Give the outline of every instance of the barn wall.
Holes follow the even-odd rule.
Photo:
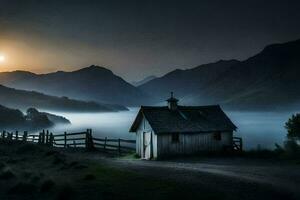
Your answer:
[[[136,152],[141,158],[144,153],[144,149],[143,132],[151,132],[152,136],[152,148],[153,156],[156,157],[157,157],[157,137],[149,123],[145,118],[144,116],[139,126],[136,133]]]
[[[158,153],[157,157],[164,157],[170,155],[175,155],[194,154],[203,151],[217,151],[222,150],[224,146],[228,146],[232,145],[232,132],[222,132],[221,140],[219,141],[215,139],[213,133],[209,133],[187,134],[179,134],[179,143],[172,143],[172,134],[161,134],[157,135],[157,149]]]

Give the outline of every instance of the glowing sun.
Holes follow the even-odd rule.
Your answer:
[[[5,56],[4,55],[0,55],[0,62],[4,62],[5,60]]]

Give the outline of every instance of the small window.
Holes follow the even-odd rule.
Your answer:
[[[222,139],[221,135],[222,137],[221,132],[217,131],[219,132],[215,132],[214,135],[214,139],[220,141]]]
[[[173,133],[172,136],[172,143],[178,143],[179,141],[179,133]]]

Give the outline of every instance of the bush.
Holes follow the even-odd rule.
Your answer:
[[[290,139],[286,141],[284,146],[285,146],[286,153],[291,156],[294,157],[300,157],[300,147],[295,140]]]
[[[288,133],[287,136],[290,138],[298,138],[299,140],[300,136],[300,113],[299,113],[295,115],[291,115],[293,116],[286,122],[285,127],[286,128]]]

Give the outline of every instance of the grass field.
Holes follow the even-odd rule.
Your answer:
[[[1,141],[0,146],[0,199],[28,199],[32,200],[37,199],[106,199],[204,199],[284,199],[295,199],[293,195],[287,192],[279,191],[266,184],[257,185],[251,182],[245,182],[238,180],[232,180],[230,177],[210,175],[208,173],[188,171],[183,171],[178,168],[171,169],[162,167],[165,163],[161,161],[159,162],[147,162],[143,165],[132,156],[128,156],[121,159],[106,157],[99,153],[89,153],[80,151],[76,152],[64,151],[34,144],[23,144],[19,142],[10,143]],[[132,161],[133,165],[128,164]],[[250,192],[253,194],[246,194]]]

